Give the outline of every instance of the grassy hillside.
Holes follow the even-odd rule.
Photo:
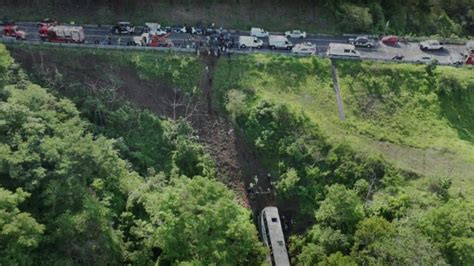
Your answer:
[[[220,76],[222,82],[219,97],[224,100],[226,90],[237,89],[251,92],[256,97],[287,106],[292,110],[303,113],[327,135],[337,143],[347,143],[356,149],[367,154],[379,154],[399,168],[428,177],[419,181],[423,187],[428,180],[446,176],[452,177],[454,182],[452,191],[461,191],[467,196],[473,197],[474,147],[473,142],[474,130],[473,126],[474,108],[474,73],[472,69],[456,69],[449,67],[438,67],[432,70],[420,65],[386,64],[371,62],[338,62],[338,72],[347,120],[342,123],[338,117],[330,72],[330,61],[313,58],[298,59],[287,57],[270,57],[259,55],[252,57],[238,57],[230,64],[222,62]]]

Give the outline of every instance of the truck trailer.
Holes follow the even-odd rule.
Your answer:
[[[71,26],[59,25],[61,26],[40,27],[39,31],[41,40],[46,41],[53,42],[76,43],[83,43],[85,40],[84,30],[82,26]]]

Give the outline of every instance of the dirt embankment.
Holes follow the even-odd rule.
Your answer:
[[[209,152],[216,162],[221,176],[225,178],[224,182],[232,186],[237,191],[248,207],[251,207],[256,215],[263,208],[267,206],[276,204],[275,197],[267,178],[268,172],[262,165],[255,153],[245,142],[242,137],[227,118],[221,116],[212,101],[213,76],[217,63],[217,58],[213,56],[203,56],[202,59],[205,64],[205,70],[201,81],[202,99],[206,103],[201,105],[200,116],[193,116],[192,123],[193,127]],[[256,184],[254,188],[250,188],[250,183]]]

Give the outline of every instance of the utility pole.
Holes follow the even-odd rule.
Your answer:
[[[345,115],[343,107],[342,96],[341,98],[340,92],[337,74],[336,65],[336,59],[331,59],[332,76],[333,84],[336,96],[336,100],[338,108],[339,117],[341,121],[344,121],[345,119]]]

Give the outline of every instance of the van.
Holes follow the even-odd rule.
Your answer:
[[[293,47],[293,43],[290,41],[289,41],[287,37],[278,35],[269,35],[269,48],[272,49],[286,49],[291,50]]]
[[[257,37],[251,36],[239,36],[239,47],[242,48],[255,48],[259,49],[263,47],[263,41],[258,39]]]
[[[269,33],[266,31],[260,28],[253,28],[255,27],[251,28],[250,35],[253,36],[257,37],[264,38],[269,36]]]
[[[332,43],[330,43],[329,46],[327,53],[327,56],[331,58],[341,58],[356,59],[360,58],[360,53],[356,50],[354,45],[350,44]]]

